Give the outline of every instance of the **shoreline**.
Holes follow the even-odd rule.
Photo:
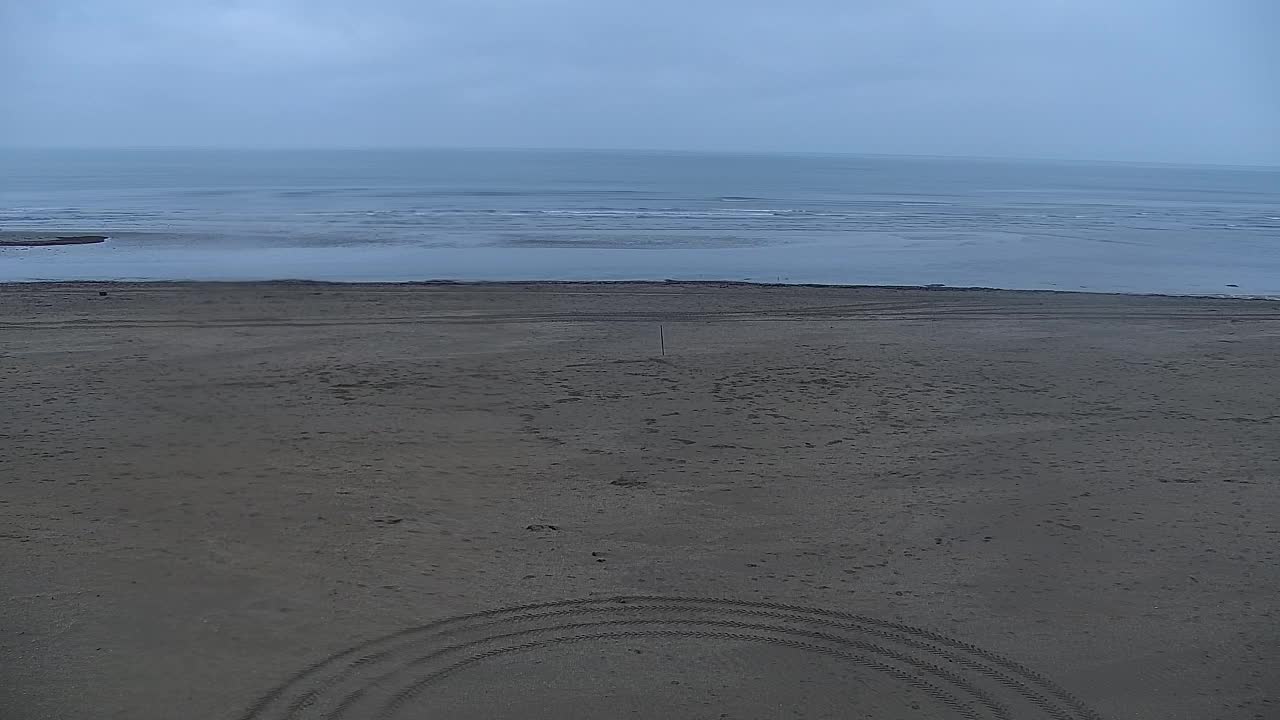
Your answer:
[[[960,246],[945,238],[914,242],[890,235],[856,234],[843,238],[737,248],[682,247],[672,248],[385,244],[293,246],[160,240],[113,236],[109,243],[72,247],[0,248],[0,282],[116,281],[127,282],[207,281],[232,282],[293,280],[344,283],[495,282],[687,282],[809,286],[990,288],[1007,290],[1235,297],[1280,297],[1280,257],[1229,255],[1221,248],[1211,252],[1182,247],[1140,246],[1101,242],[1051,244],[1047,240],[1025,241],[1000,235]]]
[[[1114,298],[1156,298],[1280,302],[1280,295],[1265,294],[1128,292],[1052,289],[1026,289],[986,286],[845,284],[827,283],[790,283],[717,280],[458,280],[440,279],[397,281],[355,280],[351,281],[315,280],[300,278],[281,278],[265,280],[158,279],[154,280],[121,279],[103,280],[40,280],[0,281],[0,291],[7,288],[96,287],[171,287],[175,286],[248,287],[264,286],[269,287],[309,286],[342,288],[395,287],[533,288],[542,287],[589,287],[594,286],[663,288],[682,287],[705,288],[769,288],[973,293],[1070,296],[1092,296]]]

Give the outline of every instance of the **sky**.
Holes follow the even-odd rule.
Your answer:
[[[1274,0],[528,0],[0,0],[0,145],[98,147],[555,147],[956,155],[1280,165],[1280,9]]]

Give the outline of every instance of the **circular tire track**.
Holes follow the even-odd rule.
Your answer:
[[[342,720],[398,717],[403,710],[425,718],[431,687],[466,669],[495,658],[587,644],[669,638],[769,645],[812,653],[879,674],[905,693],[929,702],[947,716],[975,720],[1100,720],[1099,716],[1071,694],[1037,672],[1009,658],[926,629],[855,614],[777,603],[652,596],[570,600],[493,610],[445,619],[397,632],[331,655],[299,672],[258,700],[239,720]]]

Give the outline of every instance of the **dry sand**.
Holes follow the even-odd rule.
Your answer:
[[[666,285],[339,286],[303,284],[0,286],[0,437],[0,718],[271,719],[291,718],[1006,718],[1010,720],[1280,718],[1280,459],[1280,307],[1271,302],[966,291]],[[484,610],[577,601],[431,623]]]

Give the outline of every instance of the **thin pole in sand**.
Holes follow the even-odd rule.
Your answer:
[[[663,326],[660,322],[659,324],[660,346],[661,350],[661,354],[665,357],[665,336]]]

